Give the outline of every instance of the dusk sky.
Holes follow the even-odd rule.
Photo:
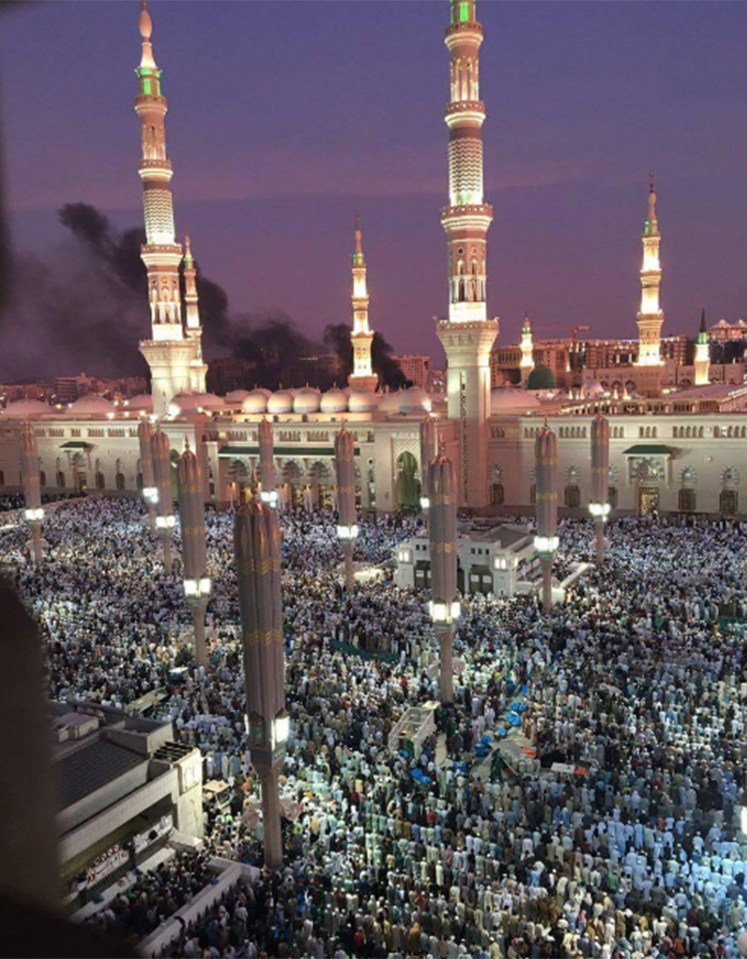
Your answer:
[[[353,214],[360,211],[369,270],[370,321],[401,352],[427,352],[443,363],[431,317],[446,314],[446,240],[437,215],[447,200],[447,131],[442,117],[447,98],[448,58],[442,35],[449,16],[446,0],[313,0],[250,2],[152,0],[154,50],[168,99],[167,146],[173,163],[177,230],[190,232],[202,270],[227,289],[233,311],[285,310],[312,336],[330,322],[349,321]],[[505,3],[480,0],[477,12],[486,32],[481,54],[481,90],[488,116],[484,129],[486,198],[495,208],[489,239],[488,312],[501,317],[500,343],[517,342],[521,316],[529,310],[537,335],[569,335],[572,323],[588,323],[593,335],[634,335],[648,170],[656,171],[662,244],[664,333],[695,332],[703,305],[711,321],[747,314],[747,57],[747,3]],[[55,212],[65,202],[84,201],[102,208],[120,228],[140,224],[139,127],[133,110],[139,49],[138,2],[58,2],[22,5],[2,23],[2,105],[7,199],[14,246],[39,253],[65,240]],[[143,336],[149,330],[143,303]]]

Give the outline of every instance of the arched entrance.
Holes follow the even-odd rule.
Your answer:
[[[415,457],[410,451],[403,451],[396,461],[396,496],[397,506],[401,508],[418,508],[420,495],[420,483],[418,479],[418,465]]]
[[[227,471],[227,481],[229,489],[229,497],[233,502],[238,503],[245,502],[251,492],[251,476],[250,471],[245,462],[239,459],[232,459],[229,463]]]
[[[303,496],[302,473],[300,466],[295,460],[290,460],[285,463],[282,470],[283,486],[283,490],[288,508],[294,509],[303,505]]]
[[[85,457],[80,453],[75,453],[72,459],[73,477],[73,488],[80,494],[86,494],[88,489],[88,481]]]
[[[313,509],[328,508],[332,506],[332,498],[333,477],[332,472],[328,465],[321,461],[316,461],[312,465],[309,471],[309,476],[310,496]]]
[[[644,459],[637,464],[636,471],[637,499],[637,515],[642,516],[658,512],[660,497],[660,482],[663,478],[663,472],[661,466],[657,461],[650,459]]]

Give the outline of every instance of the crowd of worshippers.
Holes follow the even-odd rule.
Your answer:
[[[547,618],[534,595],[505,599],[465,597],[455,643],[455,703],[436,713],[437,731],[420,749],[390,748],[390,733],[407,707],[438,699],[437,647],[424,593],[394,588],[388,561],[398,542],[416,529],[416,520],[362,523],[355,559],[381,566],[381,575],[343,593],[333,515],[282,515],[283,592],[291,737],[281,780],[286,866],[253,885],[244,880],[167,948],[164,956],[303,956],[562,957],[735,956],[747,916],[747,841],[740,828],[747,711],[745,552],[747,536],[738,524],[623,518],[609,525],[607,561],[575,581]],[[46,558],[40,569],[27,562],[24,531],[7,530],[2,544],[23,597],[41,625],[47,653],[49,695],[123,705],[157,688],[166,693],[160,711],[173,720],[179,738],[202,749],[205,777],[226,780],[231,801],[208,811],[206,850],[262,867],[262,825],[244,738],[244,701],[231,513],[208,512],[210,571],[214,586],[208,613],[209,667],[196,666],[189,647],[189,617],[178,576],[164,576],[159,542],[146,526],[140,502],[100,499],[57,508],[45,521]],[[593,559],[593,527],[584,521],[561,522],[558,564]],[[139,936],[146,903],[136,908],[109,909],[104,918]],[[169,891],[158,886],[145,894],[162,904]],[[174,664],[187,665],[186,680],[172,678]],[[513,742],[521,762],[503,748]],[[361,656],[351,645],[377,654]]]

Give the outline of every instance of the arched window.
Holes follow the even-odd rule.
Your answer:
[[[40,481],[40,487],[43,488],[47,486],[46,474],[44,470],[40,470],[40,475],[39,473]]]
[[[564,496],[564,502],[566,507],[573,508],[578,508],[580,505],[580,489],[578,485],[574,484],[565,485]]]
[[[59,488],[65,488],[66,483],[65,480],[65,475],[63,471],[59,470],[56,474],[56,486]]]
[[[503,483],[498,482],[491,485],[491,504],[498,506],[505,504],[505,489]]]
[[[138,472],[136,476],[136,484],[138,491],[142,491],[144,484],[144,480],[142,472]]]
[[[117,472],[115,478],[115,484],[117,490],[125,490],[125,475],[121,472]]]
[[[694,512],[696,508],[697,495],[695,489],[691,488],[683,488],[678,491],[678,510],[685,512]]]
[[[616,486],[610,485],[608,488],[608,500],[609,504],[612,509],[617,508],[618,502],[618,491]]]
[[[734,489],[725,489],[720,492],[719,504],[721,515],[727,517],[733,516],[737,513],[738,507],[738,492]]]
[[[105,489],[105,478],[103,473],[100,470],[95,473],[95,484],[97,489],[101,490]]]

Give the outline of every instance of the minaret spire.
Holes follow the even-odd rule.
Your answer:
[[[701,314],[701,320],[699,329],[696,340],[694,360],[694,386],[710,385],[710,345],[708,332],[706,324],[706,315],[704,307]]]
[[[488,503],[487,419],[490,413],[490,351],[498,331],[498,320],[487,318],[487,232],[493,217],[492,207],[484,201],[482,127],[486,114],[479,92],[479,50],[483,40],[483,28],[476,18],[475,0],[450,0],[450,21],[444,34],[450,62],[450,96],[445,115],[448,131],[449,205],[441,210],[441,221],[447,235],[449,307],[448,319],[439,321],[437,331],[447,357],[447,383],[448,417],[457,422],[460,446],[458,474],[461,504],[481,509]]]
[[[522,385],[525,384],[530,374],[534,368],[533,343],[532,329],[529,315],[525,314],[522,325],[521,334],[521,342],[520,346],[521,352],[520,368],[521,380]]]
[[[661,240],[656,211],[657,198],[654,186],[654,176],[650,173],[647,217],[645,221],[642,239],[643,249],[643,259],[641,271],[641,306],[637,318],[639,333],[639,351],[636,366],[641,367],[661,367],[662,363],[660,351],[663,314],[660,305],[661,270],[659,252]],[[643,384],[643,392],[656,392],[652,384]]]
[[[372,369],[371,356],[371,346],[374,334],[369,328],[368,319],[369,296],[367,290],[367,271],[362,243],[362,235],[359,216],[355,214],[355,245],[352,260],[352,277],[353,285],[352,294],[353,328],[351,335],[353,350],[354,369],[348,380],[349,386],[354,391],[371,391],[376,389],[378,378]]]
[[[193,342],[195,349],[195,355],[190,365],[191,390],[198,392],[205,392],[207,366],[203,363],[201,342],[202,332],[199,309],[196,269],[192,252],[190,236],[185,234],[183,265],[186,336]]]
[[[176,240],[171,183],[173,168],[166,152],[165,117],[168,107],[161,86],[161,72],[155,61],[151,39],[153,28],[151,16],[143,0],[139,21],[139,30],[142,44],[141,61],[135,72],[138,79],[138,94],[135,100],[135,110],[141,123],[141,159],[137,168],[142,182],[146,241],[140,253],[148,274],[148,293],[151,315],[151,336],[140,343],[140,350],[151,368],[154,413],[161,415],[167,411],[169,401],[176,393],[190,390],[190,363],[196,358],[195,343],[199,350],[199,337],[185,340],[182,325],[182,306],[179,277],[179,267],[182,260],[182,247]]]

